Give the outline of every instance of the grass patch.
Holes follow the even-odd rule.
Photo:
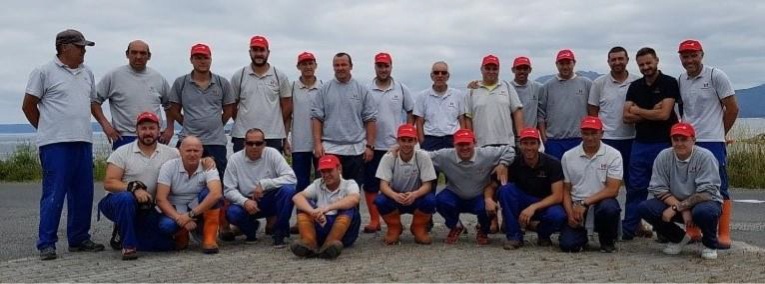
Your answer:
[[[728,152],[727,164],[730,185],[733,187],[744,188],[765,188],[765,135],[756,133],[747,127],[741,126],[735,126],[729,136],[734,137],[735,142],[727,146]]]
[[[4,159],[0,159],[0,182],[13,182],[40,181],[42,177],[42,170],[39,158],[37,147],[30,142],[21,142],[16,147],[15,151]],[[102,149],[98,149],[95,153],[93,163],[94,161],[94,180],[99,181],[103,180],[105,173],[107,159],[110,151],[106,151]]]

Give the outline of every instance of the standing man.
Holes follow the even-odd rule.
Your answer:
[[[735,123],[739,110],[732,84],[726,74],[720,69],[703,65],[704,52],[700,42],[696,40],[684,40],[679,47],[679,56],[685,71],[678,79],[679,86],[682,99],[681,112],[683,120],[689,123],[696,129],[698,134],[696,137],[697,145],[710,150],[718,161],[721,181],[720,192],[723,198],[722,213],[719,224],[719,248],[724,249],[730,248],[730,220],[732,209],[732,204],[728,189],[726,136]],[[697,236],[697,229],[693,235]]]
[[[564,175],[563,194],[563,206],[568,217],[568,222],[562,227],[559,242],[561,250],[565,252],[580,252],[584,250],[588,242],[588,230],[589,224],[594,224],[594,229],[598,234],[601,252],[611,253],[616,250],[615,246],[621,209],[616,198],[621,184],[623,167],[620,153],[616,149],[601,142],[603,134],[603,126],[601,120],[597,117],[586,116],[581,123],[581,135],[583,140],[580,146],[566,152],[561,161]]]
[[[129,61],[128,65],[119,67],[106,74],[97,85],[97,96],[92,98],[91,113],[101,126],[108,139],[112,144],[112,151],[121,146],[133,142],[137,136],[136,127],[134,120],[140,114],[148,111],[160,115],[163,109],[167,110],[169,103],[168,98],[170,87],[165,78],[158,72],[146,65],[151,58],[151,54],[148,44],[140,40],[136,40],[129,43],[125,54]],[[165,116],[167,120],[165,129],[158,138],[160,143],[168,144],[174,133],[174,123],[166,111]],[[112,116],[111,124],[103,113],[101,106],[108,99]]]
[[[296,191],[301,191],[307,187],[311,182],[311,177],[312,169],[317,161],[313,154],[314,145],[311,130],[311,109],[313,101],[322,85],[322,81],[316,79],[315,73],[318,66],[314,55],[309,52],[303,52],[297,56],[297,68],[301,74],[298,80],[293,82],[291,87],[294,110],[291,120],[291,143],[292,167],[297,178],[297,184]]]
[[[381,160],[391,147],[396,145],[396,129],[403,123],[414,124],[412,113],[414,103],[411,92],[405,85],[394,80],[391,74],[393,66],[391,56],[387,53],[378,53],[374,58],[376,76],[369,88],[371,97],[376,101],[377,111],[375,148],[373,159],[365,164],[364,187],[365,200],[370,214],[370,223],[364,227],[363,232],[368,233],[373,233],[380,230],[380,215],[374,201],[380,190],[380,179],[375,176]],[[406,114],[406,121],[402,121],[402,112]]]
[[[471,89],[467,99],[466,127],[475,132],[478,147],[507,145],[515,146],[516,137],[513,128],[517,130],[523,129],[523,106],[516,91],[505,81],[499,82],[499,59],[493,55],[488,55],[483,58],[481,66],[482,80],[476,89]]]
[[[185,137],[191,135],[198,137],[202,141],[203,149],[203,157],[212,156],[215,160],[218,171],[221,176],[224,174],[227,162],[226,138],[224,132],[224,126],[234,113],[236,105],[236,98],[227,79],[211,72],[210,68],[212,61],[211,49],[207,45],[199,43],[192,46],[191,51],[190,61],[193,66],[191,73],[180,77],[176,79],[171,89],[170,98],[172,117],[183,126],[180,135],[181,140]],[[177,147],[181,144],[179,139]]]
[[[312,124],[312,132],[314,144],[314,156],[318,158],[328,154],[336,155],[341,161],[343,178],[352,179],[358,184],[363,184],[363,164],[373,158],[375,146],[377,109],[375,101],[368,88],[356,80],[352,78],[351,72],[353,67],[352,60],[349,54],[340,52],[333,57],[333,67],[335,74],[335,79],[322,86],[314,99],[311,110]]]
[[[89,231],[91,223],[93,192],[92,132],[90,121],[90,98],[97,96],[94,77],[91,69],[84,64],[85,46],[95,46],[94,42],[88,41],[79,31],[68,29],[57,34],[55,43],[56,55],[52,61],[35,69],[30,73],[23,101],[22,109],[29,123],[37,129],[37,143],[43,173],[42,192],[40,203],[40,218],[37,245],[41,260],[51,260],[57,258],[56,249],[57,233],[65,197],[67,202],[67,237],[70,251],[103,251],[104,245],[91,242]]]
[[[660,151],[670,147],[670,129],[678,120],[673,110],[675,103],[680,96],[676,81],[673,77],[665,75],[658,69],[659,60],[652,48],[646,47],[640,49],[636,55],[636,61],[643,77],[631,83],[626,96],[623,114],[623,122],[634,125],[636,134],[631,151],[629,168],[630,180],[626,183],[625,216],[622,225],[622,240],[630,240],[637,236],[651,237],[653,233],[641,225],[638,209],[639,204],[647,199],[651,173],[654,160]]]
[[[234,153],[244,149],[244,134],[248,129],[255,128],[261,129],[269,136],[266,137],[267,145],[282,152],[288,144],[285,144],[292,110],[292,94],[289,81],[286,75],[267,62],[270,54],[269,43],[264,36],[253,36],[250,40],[249,52],[251,63],[235,72],[231,80],[233,93],[237,101],[237,108],[233,115],[234,123],[231,133]]]
[[[533,80],[529,80],[529,74],[531,73],[532,69],[530,58],[521,56],[514,59],[513,64],[512,71],[514,74],[514,80],[511,82],[523,106],[523,120],[524,128],[537,128],[537,113],[539,101],[539,96],[542,88],[542,84]]]
[[[538,115],[538,127],[545,145],[545,152],[559,159],[562,157],[563,153],[575,147],[581,143],[580,131],[577,124],[587,113],[587,103],[592,81],[585,77],[579,76],[574,72],[575,60],[574,54],[571,50],[565,49],[558,52],[556,59],[557,75],[544,84],[540,95]]]
[[[284,238],[289,237],[289,222],[293,207],[292,198],[295,193],[295,186],[296,178],[294,172],[278,150],[266,146],[265,135],[262,130],[254,128],[246,131],[244,143],[245,150],[234,153],[230,158],[226,173],[224,177],[225,197],[231,204],[227,209],[226,218],[232,224],[240,228],[246,236],[248,242],[257,240],[256,233],[259,226],[258,218],[275,217],[275,227],[272,235],[274,248],[281,248],[285,246]]]

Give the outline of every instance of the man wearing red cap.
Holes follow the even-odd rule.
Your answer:
[[[234,123],[231,133],[234,153],[244,149],[244,137],[247,130],[253,128],[262,129],[267,135],[266,140],[268,147],[275,148],[281,152],[290,145],[285,144],[290,125],[289,120],[292,114],[293,95],[287,75],[282,72],[268,62],[270,52],[268,40],[262,36],[257,35],[250,38],[249,51],[251,63],[234,72],[231,81],[233,93],[237,101],[237,106],[233,117]]]
[[[523,128],[523,106],[516,91],[505,81],[500,82],[499,77],[500,64],[498,58],[493,55],[488,55],[483,58],[481,66],[482,80],[475,89],[470,90],[467,100],[466,124],[468,128],[475,131],[478,147],[504,145],[515,146],[516,135],[514,129],[519,130]]]
[[[588,241],[588,229],[592,223],[598,235],[601,252],[610,253],[616,251],[615,244],[618,233],[618,224],[620,217],[620,205],[616,199],[622,180],[623,165],[620,153],[612,147],[602,143],[603,125],[599,117],[585,116],[580,123],[582,143],[564,154],[561,161],[564,176],[563,191],[563,206],[568,217],[567,223],[562,227],[559,240],[560,249],[565,252],[581,252],[586,248]]]
[[[514,59],[513,64],[512,71],[514,74],[514,79],[510,82],[513,86],[518,95],[523,106],[523,123],[525,128],[537,128],[537,115],[539,96],[542,88],[542,84],[534,80],[529,80],[529,75],[532,71],[531,60],[527,57],[522,56]]]
[[[664,150],[657,156],[653,166],[653,172],[648,190],[653,194],[655,198],[642,202],[639,207],[640,216],[652,224],[658,233],[666,237],[670,241],[664,250],[665,254],[675,255],[681,253],[683,246],[690,242],[691,237],[680,227],[675,222],[685,223],[686,228],[697,227],[703,232],[702,243],[704,247],[700,255],[705,259],[717,259],[718,238],[717,232],[723,199],[720,193],[721,184],[717,162],[712,152],[702,147],[694,145],[696,135],[693,126],[688,123],[678,123],[672,127],[671,133],[672,141],[672,147]]]
[[[38,238],[36,246],[40,253],[41,260],[51,260],[57,258],[56,250],[57,234],[64,201],[68,201],[67,237],[70,251],[102,251],[104,246],[91,241],[89,231],[91,223],[93,196],[93,177],[92,132],[90,121],[90,99],[96,96],[95,78],[89,67],[83,64],[87,46],[95,46],[94,42],[88,41],[79,31],[68,29],[57,34],[55,44],[57,55],[48,63],[36,68],[30,73],[23,100],[22,109],[29,123],[37,129],[37,143],[43,175]]]
[[[313,154],[314,147],[311,132],[311,109],[312,103],[323,83],[322,81],[317,79],[315,75],[318,66],[314,54],[307,52],[303,52],[298,55],[296,67],[300,72],[300,76],[297,81],[293,81],[291,86],[294,111],[292,115],[290,128],[292,167],[295,172],[297,179],[296,191],[301,191],[307,187],[310,183],[312,170],[317,161]]]
[[[506,240],[503,245],[503,249],[516,249],[523,246],[524,228],[533,228],[538,234],[537,245],[542,246],[548,246],[552,245],[550,238],[551,234],[560,230],[561,226],[566,222],[566,214],[561,204],[563,196],[563,174],[561,164],[558,160],[549,155],[539,152],[540,144],[540,134],[536,128],[525,128],[520,133],[519,146],[521,154],[515,157],[509,168],[508,183],[499,189],[498,196],[499,201],[502,206],[503,221],[506,228]]]
[[[678,79],[682,103],[680,108],[682,119],[694,126],[698,134],[696,138],[697,145],[710,150],[718,160],[721,183],[720,191],[724,200],[721,218],[719,224],[719,244],[721,249],[726,249],[730,247],[730,219],[732,208],[728,187],[726,136],[736,121],[739,109],[732,84],[726,74],[720,69],[704,65],[702,62],[704,55],[701,43],[696,40],[686,40],[679,44],[679,56],[685,71]],[[694,237],[698,236],[694,233]]]
[[[366,201],[370,216],[370,223],[363,229],[365,233],[373,233],[380,230],[380,217],[374,201],[380,190],[380,181],[375,175],[382,158],[396,142],[396,128],[403,123],[414,124],[412,113],[414,103],[411,92],[403,83],[395,81],[391,75],[393,66],[390,54],[386,53],[378,53],[374,58],[376,76],[369,86],[371,96],[376,102],[378,112],[376,122],[376,136],[374,148],[374,158],[365,164],[364,183],[363,187]],[[401,113],[406,113],[406,118],[402,117]]]
[[[380,180],[380,190],[382,194],[378,195],[374,201],[383,216],[388,228],[384,240],[385,244],[397,244],[402,231],[401,214],[407,213],[413,214],[413,219],[410,227],[416,243],[429,245],[432,241],[428,233],[427,225],[436,209],[436,203],[434,190],[432,190],[433,182],[437,179],[432,162],[426,151],[422,150],[415,150],[414,146],[417,144],[417,132],[412,124],[404,124],[398,127],[397,136],[398,149],[395,153],[387,153],[382,159],[376,173],[376,177]]]
[[[300,236],[300,240],[292,243],[290,249],[297,256],[306,258],[317,257],[328,259],[338,258],[344,247],[351,246],[357,238],[360,226],[360,215],[358,209],[358,205],[360,201],[359,186],[352,179],[344,179],[341,175],[341,164],[339,159],[333,155],[326,155],[319,158],[318,169],[322,177],[316,180],[304,190],[296,194],[293,198],[293,202],[298,210],[297,221]]]
[[[587,103],[592,81],[585,77],[579,76],[574,72],[575,60],[574,54],[571,50],[565,49],[558,52],[555,63],[558,71],[556,77],[551,79],[544,84],[539,98],[538,123],[542,138],[545,143],[545,152],[560,159],[564,152],[577,146],[581,141],[581,137],[577,122],[587,115]]]

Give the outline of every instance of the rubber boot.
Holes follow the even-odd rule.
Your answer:
[[[702,235],[701,231],[699,227],[694,225],[695,226],[686,226],[685,231],[686,229],[686,234],[690,237],[692,241],[697,242],[701,240]]]
[[[403,230],[400,217],[400,214],[398,210],[394,210],[394,211],[388,214],[382,216],[384,221],[387,225],[387,230],[386,234],[384,238],[384,243],[388,245],[398,244],[399,238]]]
[[[297,222],[296,226],[300,236],[300,240],[292,243],[290,249],[297,257],[314,257],[317,253],[317,241],[316,232],[313,220],[308,214],[302,213],[297,213]]]
[[[204,212],[203,236],[202,245],[203,253],[207,254],[211,254],[218,253],[217,235],[219,227],[220,221],[220,209],[210,209]]]
[[[415,238],[415,242],[419,244],[424,244],[428,245],[432,243],[432,240],[428,232],[427,226],[433,215],[431,214],[424,213],[418,210],[415,210],[411,227],[411,232]]]
[[[319,257],[327,259],[335,259],[341,254],[343,247],[341,240],[347,231],[351,223],[351,217],[345,215],[337,216],[327,237],[324,243],[319,252]]]
[[[730,228],[730,221],[732,210],[732,204],[731,200],[724,200],[722,208],[722,213],[719,219],[718,230],[718,249],[729,249],[731,245]]]
[[[184,228],[180,228],[174,235],[175,247],[176,250],[183,250],[187,248],[189,243],[189,231]]]
[[[368,225],[363,228],[363,233],[374,233],[381,230],[380,221],[380,215],[375,204],[374,205],[374,200],[378,193],[372,192],[364,192],[365,196],[365,200],[367,205],[370,217],[370,221]]]

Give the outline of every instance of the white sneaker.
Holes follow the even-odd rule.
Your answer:
[[[708,260],[712,260],[717,259],[717,249],[707,248],[706,247],[702,250],[701,257]]]
[[[678,243],[675,243],[669,242],[666,247],[663,251],[665,254],[672,255],[676,255],[680,253],[685,245],[687,245],[691,240],[691,238],[687,235],[685,235],[682,240]]]

